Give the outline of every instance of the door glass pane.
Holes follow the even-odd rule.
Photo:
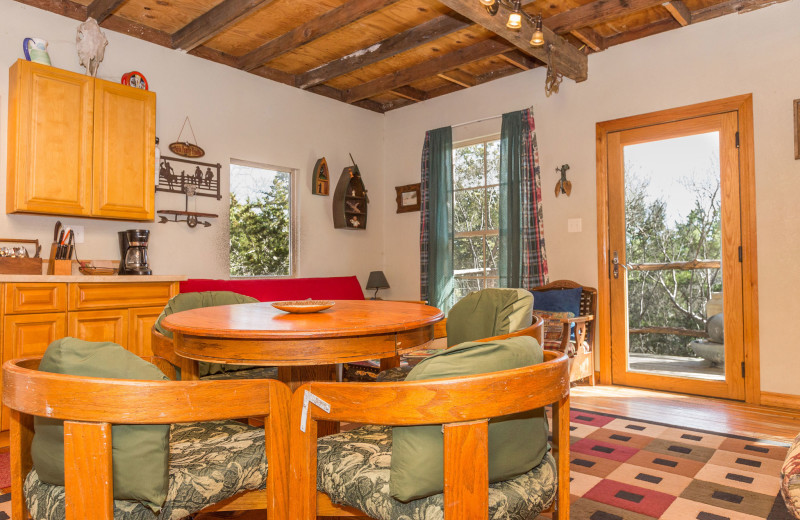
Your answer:
[[[724,380],[724,339],[722,335],[721,206],[718,132],[624,146],[627,278],[629,341],[628,371],[701,379]]]

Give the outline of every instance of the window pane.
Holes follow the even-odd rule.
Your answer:
[[[485,229],[490,230],[499,230],[499,186],[487,188],[488,218]]]
[[[499,236],[487,236],[486,239],[487,243],[486,254],[486,267],[487,271],[486,276],[498,277],[499,249]]]
[[[479,144],[455,149],[453,161],[453,183],[455,189],[480,186],[484,185],[484,167],[483,163],[484,145],[481,143]]]
[[[487,185],[499,184],[500,153],[500,141],[498,140],[486,143],[487,178]]]
[[[496,278],[488,278],[486,279],[485,279],[483,284],[483,288],[498,288],[498,279]]]
[[[484,189],[467,190],[455,192],[454,197],[454,231],[457,233],[461,232],[482,230],[484,222]]]
[[[483,258],[483,237],[465,237],[454,239],[454,275],[459,275],[482,276],[484,271]]]
[[[480,281],[476,279],[469,279],[455,278],[454,302],[458,301],[471,292],[475,291],[480,290]]]
[[[291,220],[290,210],[291,172],[231,164],[230,169],[231,192],[230,211],[230,275],[235,276],[291,276]]]

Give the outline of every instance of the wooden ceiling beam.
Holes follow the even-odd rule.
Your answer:
[[[514,50],[498,55],[499,58],[516,67],[522,70],[529,70],[538,66],[540,62],[539,62],[518,50]]]
[[[509,50],[509,44],[490,39],[478,43],[417,64],[351,88],[346,91],[345,101],[349,103],[373,96],[383,92],[407,85],[421,79],[427,78],[472,62],[492,56]]]
[[[468,88],[476,85],[477,83],[475,76],[459,70],[457,69],[452,70],[437,74],[438,77],[447,81],[461,86],[465,88]]]
[[[407,86],[403,86],[390,90],[391,93],[400,97],[411,100],[416,102],[423,101],[427,99],[427,94],[420,90],[413,87]]]
[[[243,19],[249,16],[256,10],[271,2],[273,0],[225,0],[207,12],[192,21],[177,31],[172,36],[172,48],[189,51],[199,46]],[[98,2],[102,0],[94,0]]]
[[[337,30],[359,19],[398,1],[399,0],[350,0],[344,4],[285,33],[241,57],[238,65],[245,70],[251,70],[268,62],[278,56]]]
[[[101,23],[107,19],[119,6],[125,2],[125,0],[93,0],[87,7],[87,16],[95,19],[99,23]]]
[[[670,16],[661,20],[633,30],[615,35],[605,39],[607,47],[609,47],[627,42],[661,33],[670,30],[676,29],[682,26]]]
[[[692,17],[693,23],[701,22],[725,15],[736,13],[741,14],[787,1],[788,0],[730,0],[717,4],[702,8],[692,12]]]
[[[465,21],[450,15],[443,15],[429,21],[346,56],[327,63],[298,76],[298,87],[304,89],[367,66],[468,27],[473,26],[471,22]]]
[[[603,37],[590,28],[584,27],[583,29],[570,31],[570,34],[579,40],[594,51],[597,52],[604,50],[606,47]]]
[[[662,4],[664,0],[596,0],[587,4],[543,19],[544,26],[557,33],[568,33],[575,30],[605,22],[639,10],[647,9]]]
[[[483,6],[475,0],[439,0],[440,2],[506,40],[524,52],[542,61],[547,63],[549,47],[553,65],[558,72],[567,77],[576,81],[582,81],[587,78],[588,70],[588,62],[587,57],[561,37],[556,34],[547,26],[543,27],[546,44],[540,47],[534,47],[529,44],[533,31],[531,24],[523,23],[521,30],[511,30],[505,26],[509,11],[501,3],[498,13],[492,17]]]
[[[310,92],[330,98],[339,101],[344,101],[344,95],[343,91],[327,85],[317,85],[306,90]],[[375,101],[367,99],[364,99],[352,104],[379,113],[384,113],[383,105]]]
[[[673,0],[662,4],[676,21],[682,26],[686,26],[692,23],[692,13],[682,0]]]

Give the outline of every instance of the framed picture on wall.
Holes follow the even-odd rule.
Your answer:
[[[795,158],[796,160],[800,160],[800,99],[796,99],[793,104],[794,134]]]
[[[401,213],[419,211],[421,203],[420,196],[420,183],[419,183],[396,187],[397,196],[396,198],[397,206],[397,213]]]

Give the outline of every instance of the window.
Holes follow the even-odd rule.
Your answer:
[[[276,167],[232,161],[230,167],[230,275],[236,277],[277,276],[292,276],[294,255],[292,194],[293,190],[293,169]]]
[[[453,149],[454,228],[454,258],[455,302],[470,292],[486,288],[498,287],[499,237],[499,179],[500,141],[496,139],[486,139]]]

